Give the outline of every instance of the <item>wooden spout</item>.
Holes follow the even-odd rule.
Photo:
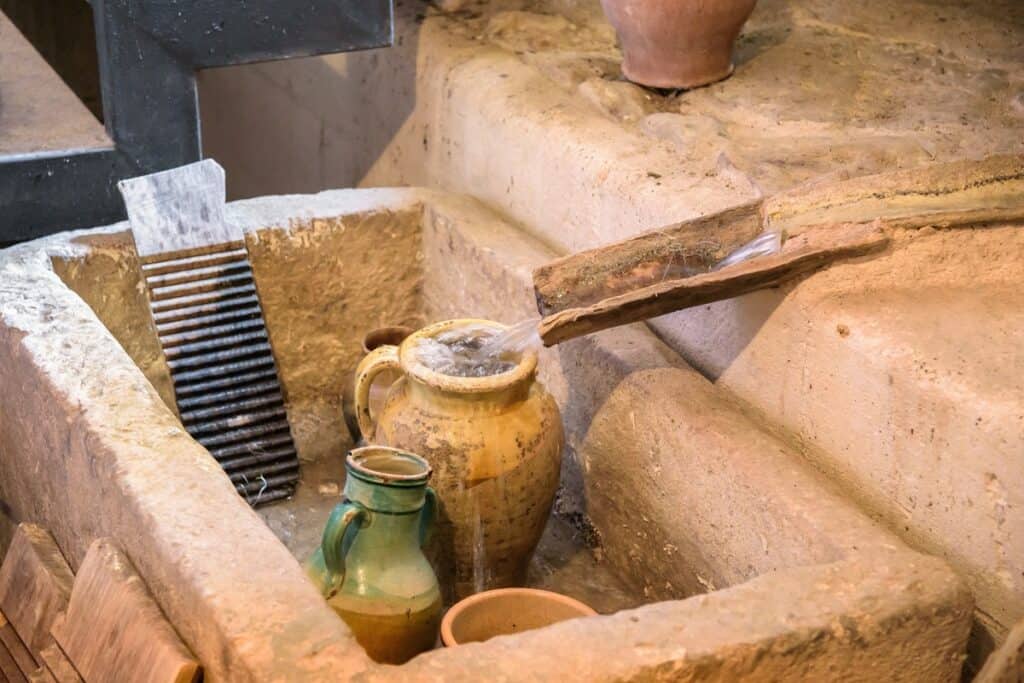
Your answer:
[[[1024,155],[992,157],[981,161],[959,162],[859,178],[822,187],[800,189],[651,232],[618,243],[564,257],[536,269],[533,277],[539,312],[544,316],[539,326],[540,337],[549,346],[581,335],[772,287],[840,260],[878,253],[888,245],[887,228],[952,227],[1024,218]],[[763,231],[780,230],[788,236],[780,252],[709,272],[713,264]]]

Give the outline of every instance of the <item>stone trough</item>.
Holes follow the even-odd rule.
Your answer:
[[[567,436],[559,500],[531,572],[531,583],[565,592],[592,604],[602,615],[481,643],[427,653],[398,668],[373,663],[303,575],[299,562],[313,548],[343,480],[342,456],[350,444],[339,404],[344,383],[361,356],[360,337],[373,327],[472,315],[510,322],[535,314],[531,271],[556,256],[549,247],[474,200],[434,190],[338,190],[313,196],[267,197],[228,204],[228,216],[242,229],[303,470],[294,498],[253,511],[207,451],[186,433],[177,417],[170,377],[150,316],[136,246],[126,223],[26,243],[0,253],[0,489],[5,549],[16,522],[34,522],[49,530],[74,569],[94,538],[111,537],[122,546],[171,622],[214,681],[369,680],[586,680],[590,681],[877,680],[952,681],[959,677],[972,620],[972,594],[943,561],[917,553],[867,517],[806,460],[787,435],[769,430],[743,406],[699,374],[641,324],[601,332],[542,352],[540,375],[561,405]]]

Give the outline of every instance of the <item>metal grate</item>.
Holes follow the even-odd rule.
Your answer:
[[[152,314],[171,375],[181,420],[187,431],[217,459],[241,494],[254,506],[291,496],[299,477],[299,463],[287,418],[279,379],[245,247],[241,241],[144,257],[142,261]]]

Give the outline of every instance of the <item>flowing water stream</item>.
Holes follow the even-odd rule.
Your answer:
[[[483,325],[469,325],[446,331],[434,337],[422,339],[419,343],[418,354],[422,363],[434,371],[451,376],[468,377],[486,377],[510,371],[517,365],[523,354],[532,349],[539,349],[542,344],[538,331],[539,317],[525,319],[497,332],[491,327]],[[731,252],[724,258],[702,271],[707,272],[717,271],[757,257],[777,253],[781,248],[784,236],[778,232],[766,232]]]

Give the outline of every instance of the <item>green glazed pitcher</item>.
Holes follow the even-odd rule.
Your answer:
[[[348,625],[372,659],[384,663],[400,664],[435,645],[442,604],[437,578],[421,549],[436,514],[436,497],[427,483],[431,470],[427,461],[416,455],[389,447],[371,446],[352,450],[347,457],[344,499],[333,511],[324,530],[321,544],[306,564],[306,571],[331,606]]]

